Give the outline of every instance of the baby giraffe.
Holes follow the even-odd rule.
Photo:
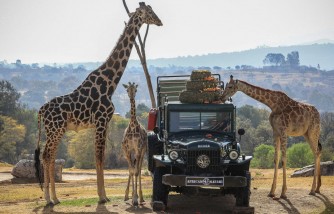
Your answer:
[[[128,95],[130,99],[131,109],[131,119],[128,126],[125,130],[123,138],[122,147],[124,153],[128,162],[129,168],[129,175],[127,187],[125,193],[125,201],[128,200],[130,181],[132,181],[132,202],[133,206],[138,206],[138,197],[137,190],[138,176],[139,178],[139,193],[140,203],[144,202],[142,193],[141,178],[141,169],[144,156],[147,149],[147,133],[145,129],[138,121],[136,117],[136,112],[135,97],[137,90],[138,85],[129,82],[129,85],[123,84],[127,91]]]

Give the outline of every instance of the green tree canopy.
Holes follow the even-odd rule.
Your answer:
[[[263,61],[264,64],[269,64],[277,66],[283,65],[285,62],[285,58],[283,54],[279,53],[268,53]]]
[[[299,56],[299,52],[297,51],[293,51],[287,55],[287,60],[286,60],[288,65],[290,65],[292,67],[298,67],[300,65]]]
[[[251,164],[253,167],[262,168],[270,168],[274,167],[274,155],[275,151],[274,146],[262,144],[255,148],[254,155],[254,157],[251,163]]]
[[[10,117],[0,115],[0,160],[1,160],[14,164],[17,160],[16,148],[17,144],[23,141],[26,131],[26,129],[24,125],[18,124],[16,120],[15,120]]]
[[[308,144],[306,143],[299,143],[292,145],[287,151],[287,165],[290,167],[295,168],[304,167],[304,166],[312,164],[314,161],[313,153],[312,152]]]
[[[18,105],[18,101],[20,97],[20,95],[12,85],[10,82],[3,80],[1,80],[0,83],[0,114],[9,116],[13,114],[17,108],[19,104]]]

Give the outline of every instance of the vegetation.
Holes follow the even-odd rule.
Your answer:
[[[11,64],[0,62],[0,78],[5,79],[0,81],[0,161],[14,164],[34,151],[37,138],[37,109],[44,103],[55,96],[61,95],[71,92],[86,77],[89,72],[84,65],[46,65],[42,67],[37,64],[28,65],[22,64],[19,59],[16,63]],[[282,66],[289,67],[290,71],[279,71],[263,68],[249,71],[250,67],[246,65],[236,66],[239,70],[229,68],[230,72],[222,72],[222,80],[227,79],[231,73],[241,79],[246,79],[251,82],[262,87],[286,92],[290,97],[300,100],[308,101],[316,106],[321,112],[321,136],[320,141],[323,147],[322,161],[334,160],[334,96],[332,92],[333,72],[327,72],[317,69],[304,72],[303,67],[299,65],[299,52],[291,51],[285,59],[284,54],[267,54],[266,60],[271,66],[278,67]],[[233,97],[235,105],[240,106],[237,110],[237,128],[244,128],[247,132],[242,138],[244,153],[255,156],[253,165],[264,168],[269,167],[271,161],[265,162],[265,159],[270,160],[272,153],[268,147],[273,146],[272,131],[268,120],[270,112],[262,104],[238,93]],[[128,126],[130,105],[126,91],[120,87],[112,97],[117,111],[109,125],[106,147],[106,168],[121,168],[127,166],[121,148],[124,129]],[[94,145],[93,130],[84,130],[78,133],[68,131],[58,147],[57,158],[62,158],[66,160],[66,167],[95,168]],[[140,101],[136,112],[139,120],[146,128],[149,108],[145,105],[150,102],[145,85],[139,85],[136,99]],[[152,79],[159,75],[182,74],[194,69],[194,67],[179,67],[175,66],[163,67],[150,66]],[[128,75],[124,75],[121,81],[127,82],[131,81],[146,82],[139,67],[128,67]],[[301,137],[288,139],[288,147],[291,154],[300,152],[304,147],[294,147],[294,145],[305,140]],[[220,73],[223,68],[218,66],[214,66],[214,72]],[[42,144],[45,140],[45,135],[42,134]],[[211,68],[202,66],[203,70]],[[306,159],[303,164],[310,163]],[[152,87],[156,88],[154,80]],[[265,157],[259,157],[265,153]],[[309,146],[305,143],[305,147]]]

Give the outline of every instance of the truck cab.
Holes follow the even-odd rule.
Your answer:
[[[148,168],[153,176],[153,193],[152,198],[153,210],[156,203],[166,207],[168,203],[168,194],[173,191],[178,193],[190,195],[218,195],[233,194],[236,198],[236,206],[249,206],[250,188],[251,177],[249,171],[251,156],[247,156],[242,153],[240,140],[245,131],[242,129],[236,131],[236,107],[231,103],[182,103],[179,99],[179,95],[186,87],[186,82],[189,81],[190,76],[161,76],[157,78],[157,87],[158,109],[153,112],[156,118],[150,118],[149,127],[153,130],[148,132]],[[224,85],[220,80],[220,75],[213,75],[218,79],[222,90]]]

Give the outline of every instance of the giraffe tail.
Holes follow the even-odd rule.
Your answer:
[[[318,152],[321,152],[322,150],[322,146],[319,140],[318,143]]]
[[[38,180],[39,183],[42,190],[43,192],[43,186],[42,184],[43,180],[41,170],[40,153],[40,147],[41,129],[41,111],[39,111],[38,114],[38,127],[39,133],[38,138],[37,147],[35,151],[35,157],[34,155],[35,163],[35,175]]]

